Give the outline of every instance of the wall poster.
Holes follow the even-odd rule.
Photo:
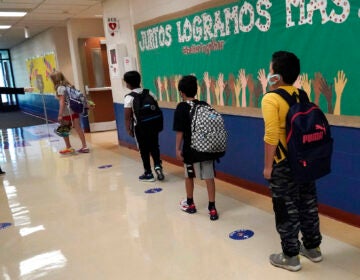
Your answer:
[[[53,93],[55,90],[52,82],[50,78],[50,74],[56,69],[56,60],[54,51],[46,54],[31,58],[26,59],[26,65],[29,77],[30,82],[30,86],[34,88],[34,92],[45,93]]]
[[[175,16],[170,16],[167,20],[163,18],[156,23],[156,19],[148,23],[142,23],[135,26],[137,44],[144,87],[148,87],[163,101],[179,101],[177,83],[181,75],[192,74],[197,76],[199,83],[199,91],[198,98],[221,106],[260,107],[262,95],[267,91],[266,78],[272,53],[279,50],[287,50],[295,53],[301,60],[301,73],[296,85],[307,91],[312,101],[319,105],[325,112],[330,114],[360,116],[360,80],[359,76],[360,54],[357,42],[360,31],[360,0],[242,0],[233,2],[227,1],[206,2],[208,6],[200,5]]]

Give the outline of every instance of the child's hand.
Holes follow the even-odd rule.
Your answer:
[[[95,103],[93,101],[89,100],[88,99],[87,103],[90,108],[94,108],[95,107]]]
[[[32,87],[25,87],[24,90],[24,92],[33,92],[34,90],[34,88]]]
[[[179,160],[183,161],[184,159],[182,154],[182,150],[176,150],[176,158]]]

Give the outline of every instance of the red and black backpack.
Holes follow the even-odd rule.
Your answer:
[[[280,149],[287,157],[294,176],[294,181],[299,182],[307,182],[315,180],[324,176],[331,172],[331,160],[333,148],[333,139],[331,136],[330,126],[325,115],[319,107],[310,101],[305,91],[299,89],[299,96],[295,92],[290,94],[284,89],[279,88],[271,91],[280,95],[289,105],[289,110],[286,117],[286,135],[287,149],[279,142],[277,149]]]

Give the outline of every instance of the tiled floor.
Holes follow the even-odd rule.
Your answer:
[[[360,280],[360,229],[321,216],[321,226],[324,237],[322,247],[325,261],[315,264],[301,256],[302,268],[299,272],[291,272],[271,266],[268,261],[269,254],[280,251],[279,238],[275,230],[270,198],[253,193],[217,180],[217,205],[220,215],[219,221],[210,221],[207,212],[207,193],[201,182],[196,186],[195,197],[198,213],[190,215],[179,210],[178,203],[184,195],[183,170],[179,167],[164,162],[165,182],[145,183],[139,182],[137,178],[142,169],[138,152],[117,146],[116,131],[87,134],[92,153],[62,156],[57,153],[63,146],[63,141],[52,133],[53,127],[46,125],[14,130],[0,130],[0,165],[8,173],[0,178],[0,279],[102,279],[140,280],[153,279],[161,280],[194,279],[206,280],[283,279],[329,279]],[[254,236],[244,240],[229,239],[229,233],[240,229],[254,231]],[[145,190],[161,188],[160,192],[147,194]],[[72,139],[75,147],[80,147],[75,135]]]

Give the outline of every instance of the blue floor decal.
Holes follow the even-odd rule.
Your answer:
[[[147,190],[144,192],[148,194],[160,192],[162,191],[162,188],[152,188]]]
[[[241,230],[237,230],[230,233],[229,236],[231,239],[238,240],[245,240],[251,238],[254,234],[254,232],[250,230],[246,230],[242,229]]]
[[[12,225],[11,223],[0,223],[0,230],[4,229]]]
[[[108,165],[104,165],[97,167],[100,169],[104,169],[112,167],[112,165],[110,164]]]

